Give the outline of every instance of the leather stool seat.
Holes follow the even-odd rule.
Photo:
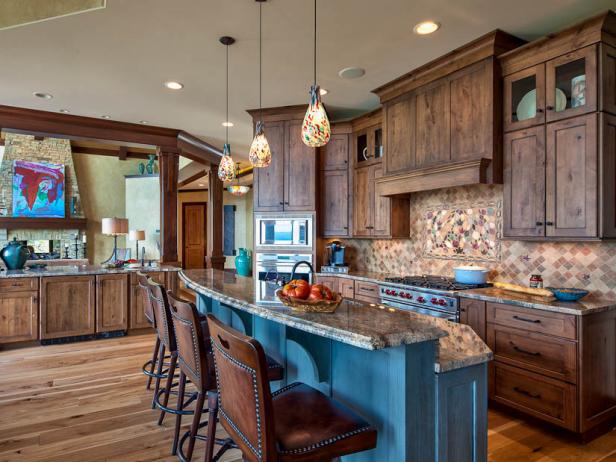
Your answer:
[[[341,404],[332,400],[321,392],[303,383],[293,383],[272,394],[275,423],[275,436],[281,461],[290,460],[294,461],[313,460],[319,455],[326,446],[338,454],[342,454],[371,449],[376,445],[377,432],[373,427],[352,411]],[[302,408],[304,412],[297,411]]]

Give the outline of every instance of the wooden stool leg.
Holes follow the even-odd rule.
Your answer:
[[[188,448],[186,452],[186,459],[190,461],[191,460],[199,427],[200,422],[206,394],[199,392],[198,397],[196,403],[195,411],[190,431],[189,442]]]
[[[177,401],[177,410],[180,411],[183,409],[184,397],[186,381],[186,377],[184,372],[180,372]],[[172,449],[172,455],[177,455],[177,450],[181,425],[182,415],[177,413],[176,419]]]
[[[157,361],[157,358],[160,346],[160,340],[157,336],[151,360],[151,364],[149,372],[154,373]],[[148,375],[148,378],[146,386],[146,390],[147,390],[151,389],[152,377]]]
[[[169,370],[164,392],[164,396],[161,404],[166,407],[167,407],[172,386],[177,362],[177,353],[171,355]],[[162,410],[158,421],[158,425],[162,425],[166,412]]]
[[[204,460],[206,462],[210,462],[212,461],[215,442],[217,421],[218,407],[218,392],[208,392],[208,422],[207,429],[208,427],[207,435],[206,448]]]
[[[165,346],[161,342],[159,354],[158,358],[157,373],[160,377],[163,371],[165,354]],[[154,397],[156,397],[159,391],[160,387],[160,382],[161,380],[159,376],[155,382],[155,386]],[[152,409],[156,408],[155,402],[153,397],[152,405]]]

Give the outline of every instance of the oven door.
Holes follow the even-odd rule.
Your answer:
[[[403,310],[416,312],[434,317],[445,319],[452,322],[459,322],[459,317],[456,313],[449,311],[443,311],[432,308],[429,308],[412,304],[404,304],[390,301],[386,300],[382,300],[382,303],[389,306]]]
[[[260,281],[268,281],[283,280],[287,282],[291,280],[292,270],[295,264],[300,261],[306,261],[312,264],[312,254],[281,254],[259,253],[256,256],[256,269],[257,275],[256,279]],[[305,265],[300,265],[296,270],[295,276],[299,279],[310,280],[310,269]]]

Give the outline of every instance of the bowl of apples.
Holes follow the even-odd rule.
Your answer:
[[[309,284],[306,280],[297,279],[289,282],[281,289],[276,292],[278,299],[285,305],[296,311],[308,312],[331,313],[335,311],[342,301],[342,296],[338,293],[333,292],[327,287],[321,284]]]

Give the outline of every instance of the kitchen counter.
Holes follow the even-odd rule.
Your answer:
[[[485,461],[487,434],[487,363],[493,354],[470,327],[416,313],[395,309],[381,305],[345,299],[334,314],[297,312],[274,302],[258,302],[256,296],[266,283],[216,270],[182,270],[179,275],[186,285],[197,293],[197,305],[200,312],[213,314],[222,322],[245,334],[255,338],[263,345],[265,351],[285,367],[284,379],[271,385],[273,391],[298,380],[341,400],[369,420],[378,432],[377,447],[373,450],[354,455],[349,459],[355,462],[418,460],[429,462],[443,460],[436,450],[438,441],[445,439],[455,444],[461,460]]]
[[[81,265],[77,266],[51,266],[44,269],[33,269],[27,268],[20,270],[6,270],[0,271],[0,279],[11,278],[39,277],[56,276],[73,276],[111,274],[119,274],[139,271],[146,272],[156,271],[161,272],[180,271],[181,268],[166,265],[160,266],[133,268],[107,268],[100,265]]]
[[[516,306],[579,316],[606,311],[616,310],[616,301],[612,300],[606,300],[595,298],[591,294],[576,302],[565,302],[556,300],[552,301],[545,301],[539,298],[528,295],[495,288],[482,288],[462,291],[457,294],[461,297],[497,303],[502,303]]]

